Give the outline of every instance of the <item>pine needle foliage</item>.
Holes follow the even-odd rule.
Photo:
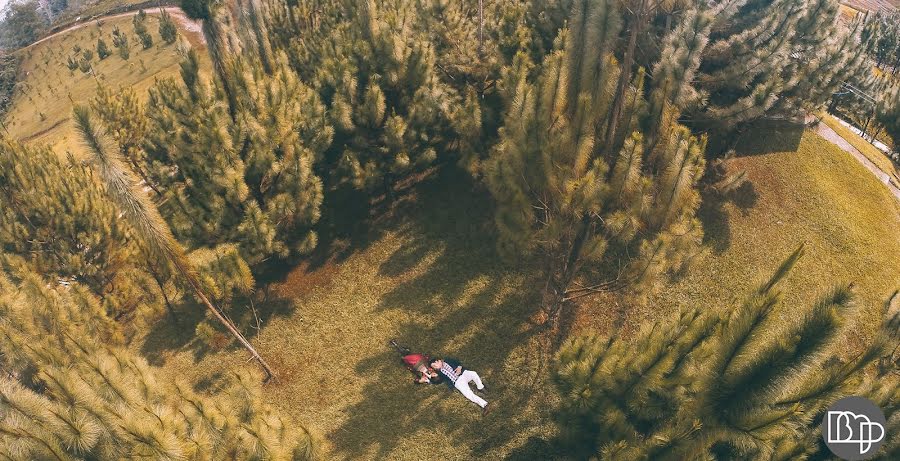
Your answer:
[[[89,169],[71,159],[65,160],[45,147],[29,147],[5,138],[0,141],[0,245],[4,253],[24,258],[31,268],[54,283],[82,285],[101,298],[109,315],[117,318],[131,314],[142,306],[154,305],[156,300],[140,292],[146,276],[132,261],[138,250],[131,240],[128,230],[118,218],[116,209],[108,200]]]
[[[439,156],[461,153],[468,164],[481,131],[481,119],[477,100],[469,95],[464,97],[441,79],[433,45],[423,29],[425,17],[414,1],[406,0],[348,2],[311,0],[282,5],[277,2],[268,2],[268,13],[273,23],[273,47],[287,52],[292,68],[317,90],[328,108],[329,120],[335,131],[334,142],[326,152],[319,170],[329,187],[345,184],[374,195],[392,194],[396,183],[434,164]]]
[[[220,309],[213,305],[204,291],[195,267],[188,259],[183,248],[174,237],[156,207],[140,189],[122,160],[98,125],[94,122],[88,106],[75,106],[74,117],[77,129],[91,158],[92,163],[106,187],[106,192],[121,211],[135,233],[140,238],[150,255],[170,264],[190,287],[198,299],[207,309],[252,356],[265,371],[268,379],[274,375],[270,367],[230,320],[225,317]]]
[[[559,351],[556,377],[564,402],[561,417],[567,422],[565,430],[573,442],[588,446],[598,459],[803,459],[818,451],[820,413],[832,402],[846,395],[878,395],[881,391],[868,390],[875,381],[897,388],[897,376],[864,381],[864,369],[884,354],[892,337],[896,344],[896,331],[890,332],[891,316],[886,316],[885,327],[863,353],[846,359],[842,346],[850,332],[846,324],[856,310],[851,285],[840,285],[827,292],[809,308],[791,308],[790,320],[785,321],[779,286],[804,251],[802,246],[777,271],[772,278],[737,307],[729,311],[700,307],[682,312],[676,318],[647,325],[631,341],[616,337],[581,336],[570,339]],[[897,401],[884,406],[896,413]]]
[[[11,373],[0,379],[0,452],[10,459],[126,459],[147,458],[163,460],[203,459],[265,460],[313,460],[318,458],[315,439],[307,430],[274,413],[262,402],[258,385],[244,375],[236,374],[222,392],[212,395],[199,394],[188,385],[163,374],[127,349],[107,346],[105,330],[108,326],[97,312],[96,301],[83,291],[62,292],[48,288],[34,275],[18,272],[15,283],[5,276],[0,279],[0,343],[5,369]]]
[[[177,40],[178,34],[177,27],[166,9],[160,9],[159,28],[158,32],[162,40],[167,44],[172,44]]]
[[[846,31],[837,25],[838,4],[828,0],[747,0],[717,3],[713,12],[714,20],[708,35],[709,44],[704,51],[696,86],[704,96],[703,103],[692,108],[688,116],[698,126],[725,131],[729,131],[761,118],[791,118],[822,107],[843,82],[860,73],[867,73],[859,26]]]
[[[316,93],[302,83],[286,65],[284,55],[273,57],[268,74],[258,61],[243,60],[230,66],[229,76],[236,106],[230,111],[217,85],[209,85],[200,73],[197,55],[191,51],[182,64],[181,81],[163,80],[151,87],[147,127],[133,156],[127,155],[136,171],[156,193],[162,205],[161,210],[177,237],[196,247],[237,243],[245,260],[252,265],[270,258],[283,258],[312,251],[318,239],[313,229],[320,216],[319,210],[323,199],[323,183],[315,173],[315,166],[331,143],[333,130],[327,122],[325,110]],[[97,100],[100,112],[115,132],[135,133],[131,116],[115,108],[123,105]],[[237,114],[233,120],[228,112]]]
[[[672,121],[678,117],[649,114],[643,70],[639,70],[621,95],[616,92],[621,69],[613,55],[622,22],[618,2],[601,0],[574,1],[569,27],[561,32],[554,51],[544,59],[536,82],[529,81],[527,65],[518,65],[510,80],[517,82],[498,142],[485,165],[485,180],[497,203],[496,223],[503,253],[536,256],[546,262],[547,274],[544,307],[552,318],[570,301],[614,286],[646,293],[662,275],[685,268],[696,251],[703,232],[694,216],[699,200],[696,186],[704,169],[705,142]],[[615,98],[622,99],[622,123],[610,124]],[[653,82],[652,94],[673,86],[670,79]],[[656,141],[650,146],[642,131],[647,125]],[[669,110],[677,111],[672,94],[664,94]],[[606,148],[611,137],[620,148],[612,152]]]

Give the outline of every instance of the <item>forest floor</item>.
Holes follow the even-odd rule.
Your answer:
[[[433,175],[389,210],[345,226],[334,215],[323,218],[343,232],[325,231],[317,254],[271,280],[268,303],[255,305],[262,316],[258,332],[244,315],[243,329],[256,333],[251,340],[277,370],[278,378],[264,387],[269,403],[322,435],[329,459],[550,459],[555,456],[553,410],[558,401],[552,385],[552,353],[557,336],[528,322],[538,306],[538,273],[526,262],[502,260],[496,253],[489,196],[463,174],[448,168]],[[779,315],[794,315],[835,283],[853,281],[858,298],[855,335],[847,350],[855,348],[877,328],[882,302],[900,283],[900,206],[860,163],[809,130],[770,128],[764,133],[748,133],[727,169],[747,172],[749,182],[725,198],[706,192],[699,214],[705,229],[706,250],[689,273],[640,303],[611,294],[586,300],[565,323],[566,332],[631,333],[644,322],[662,318],[685,306],[729,309],[767,277],[800,243],[807,243],[807,253],[784,284],[784,301]],[[235,367],[249,366],[242,350],[208,351],[192,340],[196,316],[176,329],[165,319],[134,345],[152,362],[170,373],[210,386]],[[416,350],[456,357],[483,376],[494,411],[484,418],[477,407],[441,386],[415,386],[387,343],[392,337]],[[366,214],[365,204],[349,205],[335,214]]]
[[[87,103],[95,96],[98,85],[133,89],[140,98],[146,99],[148,89],[158,78],[177,77],[181,59],[177,44],[168,45],[159,37],[157,9],[148,10],[146,26],[154,41],[152,48],[143,50],[133,31],[132,17],[135,13],[126,13],[102,19],[102,26],[94,22],[80,24],[17,52],[21,59],[19,84],[11,106],[3,121],[4,127],[11,136],[25,142],[50,145],[60,154],[67,152],[77,153],[80,149],[71,119],[73,105]],[[204,45],[199,28],[182,15],[170,10],[178,24],[182,43],[202,49]],[[84,73],[78,69],[71,71],[67,68],[67,57],[81,58],[73,49],[77,47],[94,51],[93,61],[94,75]],[[116,26],[127,35],[130,43],[130,59],[124,62],[112,45],[112,31]],[[96,54],[97,41],[101,35],[113,54],[102,61]],[[204,66],[209,66],[207,53],[199,53]]]

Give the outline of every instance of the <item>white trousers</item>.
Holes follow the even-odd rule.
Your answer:
[[[454,385],[459,392],[468,399],[483,408],[487,405],[487,402],[482,398],[474,393],[469,386],[470,382],[474,382],[478,390],[485,388],[478,374],[471,370],[465,370],[458,378]]]

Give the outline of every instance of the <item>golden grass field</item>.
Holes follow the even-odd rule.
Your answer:
[[[244,330],[279,375],[263,389],[269,403],[321,435],[328,459],[366,460],[475,459],[550,459],[555,454],[553,411],[558,399],[552,387],[552,349],[557,336],[528,322],[537,309],[540,284],[535,269],[520,261],[502,261],[495,251],[491,201],[486,192],[462,173],[447,168],[434,174],[390,210],[347,222],[325,216],[336,228],[323,231],[322,245],[314,256],[273,276],[269,288],[260,288],[258,299],[269,293],[266,303],[256,303],[263,323],[257,332],[245,305],[233,307]],[[706,250],[689,273],[640,303],[612,294],[584,301],[566,324],[572,334],[593,330],[629,333],[645,322],[663,318],[686,306],[728,310],[770,274],[803,241],[808,252],[785,282],[781,315],[790,317],[835,283],[853,281],[858,298],[856,347],[877,325],[881,303],[900,283],[900,206],[882,185],[852,157],[811,132],[795,128],[770,127],[742,138],[738,157],[727,162],[729,171],[746,171],[750,182],[725,199],[706,192],[699,214],[706,232]],[[98,81],[76,69],[71,74],[64,64],[74,45],[94,47],[100,30],[93,24],[44,42],[24,52],[25,91],[17,96],[5,123],[11,134],[28,142],[53,144],[59,153],[81,151],[71,129],[72,102],[85,102],[93,95]],[[182,324],[177,328],[164,318],[131,345],[167,375],[196,382],[199,389],[214,387],[219,377],[241,367],[252,369],[243,350],[208,351],[195,340],[194,329],[204,312],[182,305]],[[417,350],[455,356],[483,376],[494,411],[485,418],[474,405],[442,386],[416,387],[386,342],[393,337]],[[174,46],[161,47],[153,14],[147,20],[156,42],[151,50],[141,51],[133,35],[132,57],[126,64],[115,54],[96,65],[102,84],[133,88],[143,95],[155,79],[176,74],[179,59]],[[108,37],[114,24],[131,33],[131,17],[104,22],[102,32]],[[348,215],[369,215],[364,201],[347,201]]]
[[[263,328],[253,341],[276,369],[279,377],[264,390],[277,409],[312,427],[325,441],[328,459],[550,459],[554,455],[552,414],[556,400],[551,381],[553,335],[527,322],[536,309],[539,284],[527,263],[502,263],[494,249],[490,202],[485,193],[458,173],[444,170],[422,184],[416,194],[389,213],[335,241],[317,257],[289,270],[272,282],[269,306],[256,305],[264,314]],[[876,328],[882,301],[900,284],[900,208],[892,196],[855,159],[809,131],[787,129],[746,135],[738,157],[728,162],[730,171],[746,170],[750,182],[725,201],[707,197],[700,213],[707,233],[707,250],[687,277],[665,287],[644,303],[636,304],[610,294],[583,303],[571,325],[572,331],[632,331],[641,323],[664,317],[688,305],[727,310],[765,279],[803,241],[808,252],[786,281],[780,316],[792,316],[835,283],[853,281],[858,295],[857,338],[846,346],[851,349]],[[192,339],[191,324],[176,330],[165,320],[134,346],[169,373],[209,384],[247,361],[243,351],[203,352]],[[441,387],[416,387],[386,344],[391,337],[423,351],[455,356],[484,376],[495,411],[484,419],[474,405]]]
[[[153,35],[154,43],[150,49],[144,51],[133,31],[132,18],[128,16],[103,21],[101,27],[92,22],[80,28],[54,37],[19,51],[22,58],[19,86],[4,123],[10,135],[25,142],[50,144],[59,153],[77,150],[78,144],[74,135],[71,117],[73,103],[85,103],[96,94],[97,85],[133,88],[139,95],[146,96],[147,90],[156,79],[177,75],[180,58],[176,44],[166,45],[158,36],[158,16],[147,13],[147,30]],[[67,57],[74,55],[73,47],[77,46],[94,50],[93,64],[96,75],[85,74],[79,68],[71,72],[66,65]],[[112,42],[112,31],[115,26],[130,37],[131,57],[126,62],[117,54]],[[102,35],[113,54],[100,62],[96,53],[97,39]],[[182,41],[195,46],[202,46],[196,35],[182,31]]]
[[[858,150],[871,161],[880,169],[893,177],[895,183],[900,184],[900,168],[889,159],[884,153],[867,141],[843,125],[831,115],[826,114],[822,117],[822,121]]]
[[[694,304],[727,307],[730,299],[739,298],[767,277],[782,259],[803,242],[807,244],[806,254],[784,284],[784,315],[788,316],[799,308],[810,306],[818,295],[837,283],[851,282],[855,284],[859,314],[857,332],[864,337],[869,336],[880,322],[880,310],[888,296],[900,286],[900,205],[884,186],[854,158],[810,131],[804,131],[795,152],[791,146],[796,133],[747,134],[744,149],[755,154],[738,157],[728,163],[730,171],[746,170],[750,181],[742,195],[728,202],[705,201],[700,212],[710,249],[707,259],[699,262],[685,279],[673,285],[651,303],[646,318],[659,310]],[[780,143],[784,152],[769,152],[770,147]]]

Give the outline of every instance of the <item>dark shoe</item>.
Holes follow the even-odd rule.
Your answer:
[[[483,407],[482,416],[485,416],[489,414],[493,409],[493,405],[492,405],[489,403]]]

